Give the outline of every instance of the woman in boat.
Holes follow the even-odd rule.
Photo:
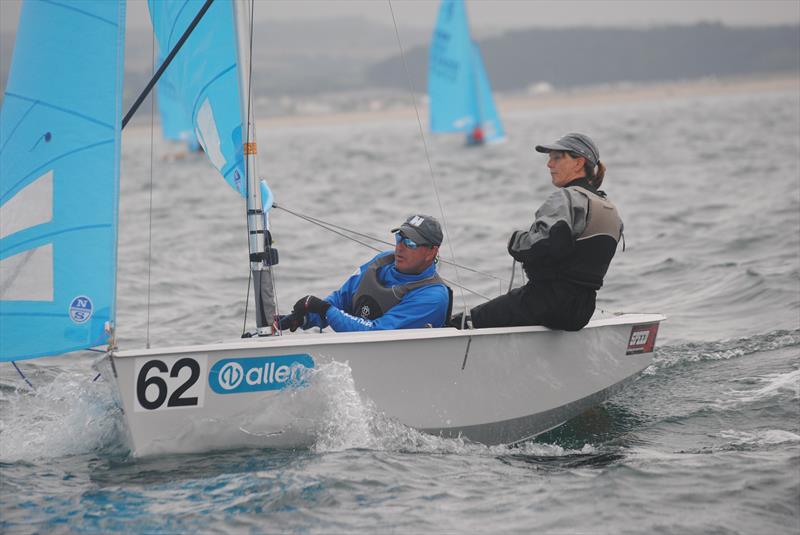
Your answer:
[[[522,264],[529,281],[524,285],[474,308],[470,311],[471,328],[542,325],[555,329],[578,331],[587,324],[595,310],[595,300],[623,232],[623,224],[616,208],[600,189],[606,169],[600,160],[598,147],[587,135],[571,132],[550,145],[536,145],[536,151],[550,155],[547,163],[553,184],[558,188],[536,212],[533,224],[528,231],[515,231],[508,241],[508,253]],[[450,325],[460,328],[468,324],[460,314],[451,319]]]
[[[431,216],[418,214],[409,217],[401,226],[392,230],[396,238],[394,253],[388,251],[379,254],[358,269],[341,287],[323,300],[313,295],[306,296],[297,301],[291,314],[280,318],[278,325],[280,330],[330,326],[334,331],[343,332],[435,327],[444,327],[450,312],[450,291],[436,272],[436,260],[443,236],[440,224]]]

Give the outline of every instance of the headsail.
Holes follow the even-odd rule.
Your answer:
[[[429,51],[429,66],[428,89],[430,112],[430,130],[435,133],[461,132],[468,133],[479,127],[483,130],[484,141],[497,141],[503,137],[503,130],[494,103],[489,82],[476,45],[471,40],[466,10],[463,0],[442,0]]]
[[[190,151],[199,151],[199,145],[192,120],[191,115],[177,95],[177,89],[170,77],[172,71],[167,70],[159,80],[157,86],[157,98],[163,138],[185,143]],[[159,63],[163,62],[165,51],[161,50]]]
[[[244,197],[246,192],[243,150],[242,119],[237,72],[237,57],[232,5],[230,0],[216,0],[211,6],[169,66],[165,74],[177,100],[179,100],[190,117],[198,140],[212,163],[231,186]],[[154,31],[161,51],[165,54],[172,49],[203,5],[203,0],[170,1],[147,0]]]
[[[0,117],[0,360],[5,361],[51,355],[106,344],[105,323],[115,321],[116,248],[125,14],[123,1],[91,0],[77,4],[66,0],[43,2],[25,2],[21,12],[13,58]]]

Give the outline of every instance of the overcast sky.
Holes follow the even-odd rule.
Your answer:
[[[671,23],[720,22],[730,25],[771,25],[800,23],[800,0],[467,0],[467,6],[473,30],[487,31],[538,26],[555,27],[583,25],[608,26],[634,26],[638,27]],[[388,0],[256,0],[256,20],[271,20],[343,17],[341,16],[363,17],[373,21],[391,24],[392,19]],[[433,26],[439,4],[439,0],[392,0],[392,7],[401,29],[405,26],[424,28]],[[14,30],[17,23],[21,0],[0,0],[0,27],[4,31]],[[129,0],[128,23],[131,27],[144,28],[148,27],[146,0]]]

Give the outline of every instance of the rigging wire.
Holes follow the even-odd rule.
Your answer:
[[[249,299],[251,286],[255,283],[251,265],[248,262],[248,284],[245,299],[245,307],[242,334],[243,337],[246,332],[247,319],[249,308]],[[245,190],[246,198],[249,198],[250,192],[250,177],[249,160],[244,153],[245,177]],[[251,242],[249,234],[250,225],[249,224],[249,212],[246,201],[245,206],[245,218],[247,234],[248,258],[252,258],[253,252],[251,246]],[[250,109],[250,96],[248,93],[248,106],[247,113],[243,120],[246,125],[245,139],[244,143],[248,143],[250,138],[250,117],[249,113]],[[251,30],[251,39],[252,37],[252,28]],[[238,22],[236,26],[238,29]]]
[[[308,222],[319,226],[322,228],[377,252],[383,251],[383,249],[374,246],[345,233],[351,233],[371,240],[389,245],[394,245],[390,243],[378,238],[320,220],[316,218],[299,213],[273,203],[273,208],[280,209]],[[440,275],[444,281],[463,290],[488,300],[492,298],[462,285],[460,281],[453,281]],[[458,265],[459,268],[465,269],[489,276],[493,278],[497,278],[492,275]],[[446,261],[442,260],[442,262],[451,263]]]
[[[336,234],[378,251],[381,250],[354,239],[349,235],[358,236],[393,247],[395,244],[389,241],[323,220],[316,217],[294,211],[284,206],[273,203],[273,208],[281,210],[313,224],[316,224],[332,232],[334,228],[350,234],[350,235],[335,232]],[[496,280],[501,283],[505,283],[508,280],[489,273],[444,259],[440,259],[442,263]]]
[[[252,124],[250,120],[252,107],[253,48],[254,38],[254,0],[250,0],[249,7],[247,14],[249,18],[248,52],[247,93],[247,106],[246,115],[244,119],[247,125],[246,130],[246,142],[249,143],[251,132]],[[248,284],[245,299],[245,306],[242,335],[246,334],[249,303],[250,289],[254,282],[252,269],[249,269]],[[275,312],[277,315],[278,307],[277,290],[275,272],[271,263],[266,266],[270,274],[270,280],[272,287],[273,300],[275,307]],[[245,154],[245,172],[246,194],[249,198],[250,193],[249,188],[250,182],[248,177],[253,170],[250,169],[248,160]],[[264,223],[264,233],[265,253],[268,258],[272,258],[271,252],[272,246],[269,240],[265,239],[268,231]],[[249,256],[252,256],[252,251],[248,233],[248,250]],[[247,216],[246,221],[250,218],[245,206]],[[256,300],[262,297],[253,295]],[[265,212],[263,205],[262,212]]]
[[[154,138],[154,130],[155,98],[151,97],[150,124],[150,159],[149,174],[150,172],[149,189],[148,224],[148,244],[147,277],[146,308],[146,348],[150,350],[150,335],[151,287],[152,259],[152,228],[153,200]],[[152,35],[151,46],[151,69],[155,72],[156,54],[156,37],[154,31]]]
[[[391,0],[387,0],[391,14],[397,41],[405,72],[411,98],[415,112],[425,155],[434,191],[442,220],[442,224],[456,275],[457,285],[459,288],[464,309],[463,318],[467,318],[468,310],[466,298],[464,291],[464,287],[461,283],[461,278],[452,242],[450,239],[448,227],[444,210],[439,193],[439,189],[433,169],[427,142],[421,120],[409,72],[405,53],[402,44]],[[449,321],[449,317],[445,320]]]
[[[272,286],[273,301],[275,309],[273,314],[278,314],[279,307],[277,293],[277,289],[276,274],[271,261],[273,255],[271,254],[272,246],[271,239],[267,239],[268,234],[266,213],[269,207],[265,208],[262,203],[262,211],[264,215],[264,233],[265,251],[270,261],[267,267],[270,274],[270,279]],[[254,29],[254,22],[255,14],[254,12],[255,0],[251,0],[250,5],[250,19],[249,48],[248,55],[249,53],[248,92],[248,123],[249,123],[252,101],[252,97],[253,57]],[[270,322],[273,322],[274,318],[269,318]]]

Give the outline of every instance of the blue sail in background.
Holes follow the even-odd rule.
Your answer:
[[[484,68],[479,49],[477,45],[473,43],[472,49],[474,73],[477,81],[477,93],[476,98],[483,138],[487,142],[499,141],[505,138],[505,133],[497,111],[495,105],[489,80]]]
[[[209,159],[229,184],[244,197],[246,193],[243,150],[242,117],[237,68],[237,59],[232,4],[230,0],[216,0],[194,30],[165,72],[178,100],[182,102],[191,119],[197,138]],[[160,50],[166,54],[172,49],[203,5],[203,0],[148,0],[151,19]]]
[[[163,137],[166,139],[184,142],[190,151],[199,151],[199,145],[190,113],[179,98],[177,88],[170,78],[171,71],[167,69],[157,83],[157,98]],[[163,50],[158,63],[160,64],[164,61]]]
[[[0,360],[9,361],[57,354],[107,344],[106,323],[115,321],[116,252],[125,12],[123,1],[87,0],[79,3],[67,0],[51,0],[47,2],[25,2],[21,11],[12,63],[0,116]]]
[[[461,132],[471,134],[477,127],[483,131],[483,141],[498,141],[504,137],[503,129],[495,107],[488,78],[476,46],[471,39],[464,0],[442,0],[429,51],[429,67],[428,88],[431,131],[435,133]]]

